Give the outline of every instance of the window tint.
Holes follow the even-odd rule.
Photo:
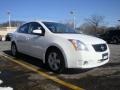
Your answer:
[[[29,25],[30,24],[25,24],[19,28],[18,31],[18,32],[23,33],[28,33]]]
[[[31,22],[30,25],[28,33],[32,33],[33,30],[37,30],[37,29],[41,30],[45,30],[43,28],[39,23],[35,22]]]

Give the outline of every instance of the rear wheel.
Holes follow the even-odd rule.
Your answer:
[[[57,73],[61,73],[65,68],[64,58],[62,54],[59,50],[50,50],[47,55],[47,59],[46,57],[47,61],[47,64],[52,71]]]
[[[16,44],[12,43],[11,46],[11,51],[12,55],[16,57],[18,54],[18,53],[17,49]]]

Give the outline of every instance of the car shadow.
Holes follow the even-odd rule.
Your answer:
[[[42,60],[36,58],[23,54],[20,53],[17,57],[14,57],[14,60],[20,60],[28,63],[36,66],[40,68],[37,70],[41,70],[51,75],[55,75],[58,73],[54,73],[47,67],[49,66],[45,66],[47,65],[43,63]],[[77,74],[89,71],[90,70],[92,69],[84,69],[84,70],[76,68],[72,69],[74,68],[69,68],[71,69],[66,69],[60,74]],[[5,50],[7,51],[3,51],[4,53],[10,56],[12,56],[11,51],[9,50]]]
[[[113,62],[115,63],[108,63],[102,66],[102,68],[113,67],[120,66],[120,63],[116,62],[117,63]]]
[[[61,74],[75,74],[84,73],[93,69],[85,69],[73,68],[68,68],[70,69],[65,69],[63,73]]]
[[[14,60],[19,60],[24,61],[31,64],[41,68],[42,70],[43,68],[47,69],[43,62],[42,61],[42,60],[29,56],[21,53],[18,53],[20,54],[16,57],[14,57]],[[8,50],[6,51],[3,52],[8,55],[13,57],[10,50]]]

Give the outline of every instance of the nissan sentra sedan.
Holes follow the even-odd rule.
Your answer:
[[[55,22],[43,21],[32,21],[34,22],[29,22],[24,24],[17,29],[12,35],[11,44],[11,51],[13,56],[17,56],[19,52],[25,54],[38,58],[44,62],[46,66],[48,66],[53,71],[58,73],[59,72],[63,71],[66,68],[82,68],[80,69],[92,68],[100,66],[105,64],[109,61],[110,53],[109,48],[107,44],[104,40],[94,37],[82,34],[77,33],[75,30],[63,24]]]

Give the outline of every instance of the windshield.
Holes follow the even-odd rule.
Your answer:
[[[45,25],[51,32],[56,33],[77,33],[75,30],[65,25],[60,23],[48,22],[43,22]]]

